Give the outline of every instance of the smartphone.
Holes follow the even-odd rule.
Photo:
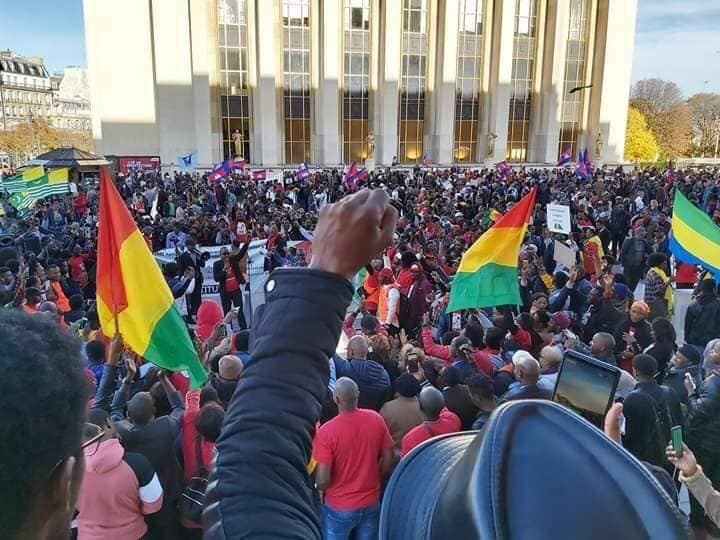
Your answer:
[[[228,337],[233,335],[233,331],[232,326],[230,323],[225,323],[224,326],[224,336],[222,337]]]
[[[682,427],[678,425],[671,428],[671,436],[672,446],[676,456],[679,457],[683,455]]]

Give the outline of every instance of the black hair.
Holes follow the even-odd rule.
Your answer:
[[[658,367],[657,360],[652,355],[646,354],[640,354],[633,357],[632,364],[633,368],[639,373],[648,377],[653,377],[657,372]]]
[[[249,338],[250,334],[249,330],[241,330],[235,334],[233,341],[234,347],[236,351],[243,352],[249,352]]]
[[[153,399],[155,406],[156,412],[155,416],[158,417],[169,415],[172,409],[165,389],[161,382],[156,382],[150,388],[149,392]]]
[[[484,330],[482,326],[478,323],[470,322],[465,328],[464,334],[470,341],[473,347],[479,348],[482,347],[484,338]]]
[[[69,299],[69,305],[72,311],[77,311],[83,308],[84,301],[84,297],[80,294],[72,294]]]
[[[662,253],[653,253],[648,256],[647,263],[648,268],[660,266],[667,261],[667,256]]]
[[[458,368],[453,366],[447,366],[442,372],[442,378],[444,385],[449,387],[453,387],[458,385],[462,383],[462,376]]]
[[[79,341],[66,333],[56,324],[43,317],[32,316],[21,312],[1,310],[0,315],[0,347],[3,357],[0,367],[0,378],[3,382],[3,389],[0,395],[0,409],[4,414],[0,432],[0,525],[4,537],[12,538],[24,524],[33,501],[49,491],[55,464],[79,452],[88,396],[87,379],[81,364]]]
[[[177,276],[179,272],[179,267],[177,263],[173,262],[169,262],[162,267],[163,275],[168,278]]]
[[[201,389],[199,404],[202,408],[206,403],[213,402],[220,403],[219,395],[216,389],[211,386],[206,386]]]
[[[493,398],[494,394],[494,387],[493,380],[490,378],[483,372],[478,372],[467,379],[466,383],[471,394],[482,399],[489,400]]]
[[[677,338],[675,329],[673,325],[669,320],[662,318],[657,318],[651,324],[655,337],[655,341],[658,343],[663,343],[674,344]]]
[[[94,424],[102,428],[108,425],[108,424],[111,419],[110,413],[105,410],[100,408],[92,408],[88,410],[86,419],[88,423]]]
[[[443,345],[449,345],[452,340],[456,337],[457,337],[457,333],[456,333],[452,331],[447,331],[442,335],[440,339],[440,343]]]
[[[498,327],[492,326],[486,330],[485,341],[486,347],[493,349],[499,349],[506,332]]]
[[[537,323],[545,327],[547,327],[551,321],[551,317],[550,313],[546,310],[540,310],[535,313],[534,316]]]
[[[534,328],[535,321],[532,316],[528,313],[523,312],[518,315],[518,326],[527,331],[532,331]]]
[[[413,252],[407,251],[401,254],[401,264],[403,268],[408,268],[414,264],[418,262],[416,255]]]
[[[566,273],[562,272],[556,272],[553,277],[553,281],[555,284],[557,290],[562,289],[567,283],[569,277]]]
[[[225,413],[224,409],[219,404],[211,402],[201,408],[195,422],[195,426],[198,433],[205,440],[209,442],[214,442],[219,438]]]
[[[86,354],[90,363],[102,363],[105,361],[106,351],[105,345],[101,342],[96,340],[87,343],[85,349]]]

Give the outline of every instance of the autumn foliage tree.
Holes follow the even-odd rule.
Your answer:
[[[720,145],[720,94],[708,93],[699,93],[692,96],[688,101],[691,118],[691,125],[693,136],[693,151],[694,155],[703,156],[716,156]]]
[[[0,130],[0,151],[5,151],[13,158],[14,163],[19,163],[54,148],[61,146],[74,146],[85,151],[93,151],[92,137],[90,132],[66,130],[53,128],[45,119],[38,119],[31,122],[20,124],[11,129],[5,130]]]
[[[647,123],[642,113],[633,107],[629,107],[628,112],[628,118],[626,131],[625,150],[624,154],[627,161],[640,162],[648,162],[657,160],[659,152],[659,147],[654,135],[648,127]]]
[[[674,158],[686,154],[689,149],[691,128],[690,115],[690,109],[676,83],[659,79],[646,79],[637,82],[632,88],[630,104],[642,114],[646,120],[648,126],[655,136],[660,149],[661,157]]]

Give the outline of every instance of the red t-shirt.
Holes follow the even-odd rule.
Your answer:
[[[343,511],[357,510],[378,502],[380,497],[380,474],[379,461],[382,450],[393,449],[393,441],[385,422],[376,411],[365,409],[357,409],[351,412],[343,412],[320,427],[314,441],[313,457],[318,463],[331,467],[331,483],[325,493],[325,503],[334,510]]]
[[[411,429],[403,438],[401,444],[401,456],[403,457],[415,447],[434,436],[457,432],[461,430],[461,422],[458,416],[444,407],[438,419],[433,422],[425,422]]]
[[[396,282],[400,287],[401,292],[405,295],[408,295],[409,290],[412,285],[414,281],[411,271],[408,269],[402,269],[398,275]]]
[[[69,260],[70,269],[72,278],[77,281],[80,274],[85,271],[84,260],[82,256],[72,256]]]

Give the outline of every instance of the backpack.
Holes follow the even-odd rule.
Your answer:
[[[202,515],[205,499],[205,494],[208,482],[208,471],[204,466],[202,462],[201,443],[201,439],[198,435],[195,442],[196,463],[197,467],[195,473],[192,477],[180,496],[178,507],[181,518],[186,521],[199,525],[202,525]]]
[[[398,317],[399,327],[408,331],[413,329],[409,327],[412,325],[411,316],[411,309],[410,302],[408,296],[402,293],[398,287],[399,297]]]

